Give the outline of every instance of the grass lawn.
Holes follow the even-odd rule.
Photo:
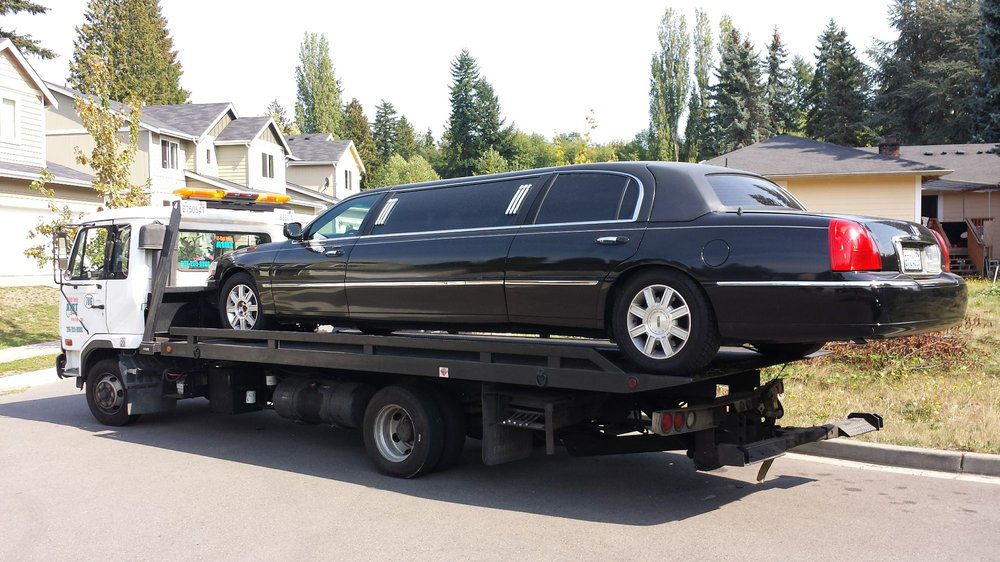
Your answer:
[[[47,287],[1,287],[0,293],[0,349],[54,340],[58,340],[58,289]]]
[[[834,352],[825,357],[765,370],[765,378],[785,378],[785,416],[782,425],[813,425],[844,417],[852,411],[869,411],[881,414],[885,419],[885,429],[859,438],[868,441],[955,450],[1000,453],[1000,286],[992,289],[986,281],[971,281],[968,313],[964,324],[942,333],[873,342],[865,345],[832,344],[827,347]]]
[[[54,367],[57,354],[50,354],[41,356],[28,358],[2,363],[0,363],[0,377],[45,369],[50,367]]]

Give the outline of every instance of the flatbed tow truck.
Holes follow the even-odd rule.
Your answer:
[[[135,311],[137,334],[87,332],[85,342],[62,354],[56,366],[60,377],[75,377],[98,421],[122,426],[145,414],[171,411],[181,399],[207,398],[213,412],[235,414],[269,409],[299,423],[322,423],[341,428],[360,428],[369,455],[378,469],[389,475],[408,478],[453,467],[458,461],[467,437],[482,439],[482,461],[490,466],[526,458],[538,447],[551,456],[559,445],[578,456],[685,450],[698,470],[761,464],[758,480],[763,480],[773,460],[799,444],[878,431],[883,421],[876,413],[853,413],[843,420],[806,428],[781,428],[783,382],[778,378],[762,384],[761,369],[783,362],[743,348],[723,348],[709,367],[692,376],[665,376],[633,371],[611,342],[595,340],[419,332],[367,335],[356,332],[242,331],[215,328],[206,303],[211,299],[205,286],[176,286],[178,236],[208,210],[220,213],[272,212],[282,207],[218,193],[174,202],[167,222],[121,216],[110,222],[139,231],[138,240],[125,240],[133,253],[131,274],[138,277],[144,304]],[[136,301],[125,293],[109,297],[101,310],[110,316],[116,304]],[[67,286],[67,259],[56,250],[57,282]],[[81,336],[71,322],[63,322],[73,333],[63,332],[64,348],[69,335]]]

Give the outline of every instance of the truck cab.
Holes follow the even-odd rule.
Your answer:
[[[136,350],[143,338],[155,267],[163,250],[164,236],[172,211],[171,207],[147,206],[100,211],[85,217],[79,224],[73,241],[56,274],[60,287],[60,340],[63,353],[58,366],[61,374],[82,377],[87,357],[96,350]],[[280,239],[284,224],[295,220],[290,210],[280,205],[282,196],[267,195],[267,200],[257,203],[253,194],[208,190],[183,189],[174,193],[181,197],[181,213],[166,292],[174,298],[165,298],[162,306],[178,309],[204,295],[212,262],[227,252]]]

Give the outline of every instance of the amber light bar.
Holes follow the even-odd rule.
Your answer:
[[[252,201],[258,203],[283,204],[289,202],[291,197],[287,195],[268,193],[260,193],[229,191],[221,189],[191,188],[181,188],[174,191],[173,194],[183,199],[233,200]]]

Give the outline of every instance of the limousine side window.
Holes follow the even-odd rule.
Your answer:
[[[403,191],[393,194],[387,204],[396,199],[388,213],[381,212],[372,230],[373,235],[448,230],[486,228],[512,226],[517,219],[517,211],[528,192],[538,181],[537,177],[524,178],[471,185]]]
[[[309,238],[319,240],[344,237],[357,235],[365,218],[381,194],[373,194],[352,199],[344,204],[335,206],[322,217],[310,225]]]
[[[594,222],[622,219],[631,219],[638,199],[638,187],[629,177],[614,174],[584,173],[560,174],[546,194],[535,220],[535,224]]]

